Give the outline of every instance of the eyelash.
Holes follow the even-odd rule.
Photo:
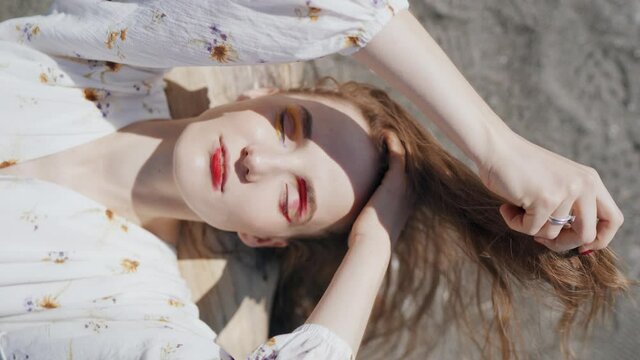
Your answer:
[[[281,199],[279,205],[281,213],[283,214],[286,220],[290,223],[291,219],[288,213],[288,184],[285,183],[285,191],[282,198]]]

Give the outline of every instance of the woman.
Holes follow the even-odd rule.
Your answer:
[[[407,11],[408,3],[404,0],[336,1],[309,1],[282,0],[260,5],[247,0],[201,1],[178,3],[167,1],[139,2],[133,1],[104,2],[55,1],[50,16],[15,19],[3,23],[2,38],[27,44],[50,54],[123,63],[155,68],[190,65],[227,65],[308,60],[337,52],[349,55],[378,74],[403,93],[459,147],[476,165],[484,185],[507,201],[501,207],[502,217],[512,230],[535,236],[535,240],[556,251],[575,249],[579,254],[605,248],[625,220],[622,213],[606,189],[596,171],[532,144],[510,130],[474,90],[417,20]],[[568,220],[575,221],[571,230],[561,231]]]
[[[72,58],[39,59],[32,64],[36,74],[41,74],[35,78],[43,83],[75,87],[63,95],[73,99],[79,94],[77,101],[73,100],[65,106],[77,109],[75,120],[88,120],[80,118],[90,113],[89,105],[93,106],[91,115],[100,114],[101,118],[90,117],[88,121],[75,124],[86,127],[83,132],[67,137],[64,142],[52,143],[45,146],[30,146],[12,144],[11,151],[19,148],[22,153],[18,160],[10,158],[4,160],[6,165],[23,162],[25,166],[15,165],[7,168],[6,174],[21,172],[46,179],[47,175],[58,176],[51,169],[73,158],[74,169],[82,169],[72,177],[68,175],[57,179],[48,179],[54,182],[58,181],[79,192],[92,193],[92,198],[104,203],[110,203],[122,211],[116,211],[134,224],[149,224],[148,228],[153,228],[153,222],[157,220],[166,221],[167,218],[196,219],[214,222],[219,221],[220,209],[208,209],[207,204],[194,193],[188,194],[194,185],[205,185],[194,183],[191,174],[191,169],[203,169],[202,159],[194,164],[175,162],[176,168],[185,170],[176,172],[175,183],[166,173],[162,177],[162,171],[170,168],[167,154],[175,148],[177,154],[184,154],[188,159],[189,148],[184,149],[184,145],[205,145],[172,139],[176,146],[171,146],[172,141],[151,140],[151,137],[166,139],[177,133],[175,125],[159,126],[155,123],[153,128],[135,124],[128,129],[133,132],[140,132],[147,140],[138,142],[135,135],[127,136],[115,136],[101,144],[102,137],[113,132],[114,128],[128,130],[125,126],[137,121],[153,118],[166,113],[166,106],[158,95],[159,74],[151,70],[124,66],[114,62],[99,63],[85,62],[74,58],[88,57],[109,60],[118,60],[127,64],[153,66],[171,64],[173,54],[169,53],[166,58],[158,58],[157,54],[141,51],[137,52],[128,52],[128,47],[140,32],[133,31],[135,24],[138,29],[161,29],[154,34],[169,34],[166,28],[162,28],[163,22],[173,22],[172,14],[167,14],[160,8],[151,8],[134,4],[117,4],[101,3],[96,6],[103,11],[99,15],[109,19],[122,19],[103,24],[87,21],[80,17],[74,17],[74,12],[81,12],[86,10],[84,6],[60,6],[58,15],[49,17],[40,25],[29,20],[19,19],[4,23],[3,37],[16,39],[16,30],[18,35],[17,40],[53,54],[71,56]],[[354,241],[353,251],[345,259],[344,266],[336,275],[336,285],[330,286],[316,313],[310,317],[310,323],[323,324],[339,337],[327,335],[334,343],[339,343],[338,338],[344,338],[352,349],[356,350],[366,322],[376,289],[388,260],[388,249],[385,256],[385,239],[374,241],[374,245],[360,241]],[[341,185],[349,184],[356,174],[367,180],[352,189],[354,196],[340,199],[347,200],[347,204],[333,204],[337,210],[329,215],[325,214],[313,219],[306,223],[309,227],[298,228],[294,231],[282,228],[273,228],[271,232],[266,231],[271,222],[265,222],[266,228],[250,227],[254,221],[239,224],[253,231],[241,234],[242,240],[257,245],[269,245],[276,246],[283,245],[283,238],[300,235],[311,236],[329,232],[343,232],[357,212],[352,210],[361,207],[367,196],[363,195],[371,192],[375,177],[370,176],[373,171],[370,160],[368,167],[354,169],[340,167],[344,172]],[[209,58],[218,62],[231,62],[241,54],[230,42],[231,36],[228,31],[215,24],[207,28],[210,38],[196,38],[191,41],[177,43],[184,47],[179,51],[205,51]],[[299,201],[305,198],[305,191],[311,183],[305,179],[294,178],[285,183],[276,199],[283,218],[288,224],[302,219],[290,219],[290,211],[299,217],[303,214],[307,214],[304,209],[310,212],[312,208],[301,206],[305,201],[295,202],[296,191]],[[131,162],[124,162],[124,166],[108,166],[109,169],[118,169],[119,174],[109,174],[114,180],[101,182],[96,169],[100,169],[100,164],[96,164],[98,146],[109,143],[106,149],[113,150],[125,145],[135,145],[147,151],[126,151],[125,155],[133,157]],[[76,53],[65,47],[75,41],[65,42],[52,46],[52,41],[47,41],[47,36],[63,38],[70,34],[64,31],[64,25],[71,25],[76,20],[79,26],[72,26],[75,36],[87,36],[91,39],[91,34],[97,34],[104,37],[104,41],[94,41],[94,47],[81,48],[84,53]],[[351,35],[341,33],[336,37],[329,39],[326,49],[335,49],[337,45],[349,44],[351,49],[363,44],[377,30],[375,26],[367,26],[362,33],[357,32]],[[224,176],[233,173],[228,170],[229,164],[222,160],[225,147],[220,145],[223,141],[218,140],[218,145],[209,150],[213,152],[213,178],[222,180],[215,180],[213,185],[221,190],[227,184],[224,180]],[[52,295],[44,295],[36,299],[24,298],[24,308],[28,311],[60,308],[57,298],[69,289],[62,288]],[[381,227],[363,227],[372,231],[364,236],[358,231],[362,226],[354,227],[352,239],[359,238],[375,239],[390,232],[390,238],[395,238],[402,223],[402,215],[390,225],[385,223],[387,230],[375,231]],[[365,288],[356,288],[354,277],[358,270],[345,271],[346,267],[355,267],[361,261],[375,261],[375,264],[368,264],[370,269],[377,268],[376,276],[372,276],[371,283],[359,285]],[[27,162],[44,154],[49,155],[74,145],[87,144],[85,148],[76,148],[75,154],[70,149],[71,156],[59,157],[65,161],[56,163],[43,161],[38,166],[36,162]],[[299,20],[311,23],[318,21],[322,10],[307,3],[304,7],[293,9]],[[344,309],[338,310],[348,302],[344,300],[345,289],[357,290],[362,302],[361,311],[353,313],[351,308],[345,315]],[[304,117],[305,108],[293,106],[290,110],[288,104],[282,104],[280,99],[280,110],[274,111],[271,105],[271,119],[281,118],[280,114],[293,114],[288,117]],[[596,288],[601,289],[604,294],[609,294],[608,290],[624,286],[624,280],[616,275],[612,278],[600,279],[596,282]],[[236,173],[242,174],[244,169],[250,169],[243,174],[247,179],[251,179],[251,166],[259,163],[248,148],[242,153],[244,160],[239,170],[233,166]],[[136,273],[142,261],[126,257],[118,262],[115,270],[128,274]],[[396,10],[392,5],[391,10],[383,6],[381,10],[374,10],[371,23],[382,25]],[[22,109],[41,104],[35,96],[19,95],[19,100],[12,102],[14,108]],[[12,48],[8,44],[8,54],[22,54],[24,58],[37,59],[40,55],[20,47]],[[61,253],[48,252],[49,262],[62,265],[68,261],[65,251]],[[559,246],[566,246],[590,242],[573,238],[554,243],[555,250],[562,250]],[[37,223],[38,216],[27,212],[24,218],[33,224],[35,231],[40,227]],[[130,227],[118,217],[113,225],[126,233]],[[413,171],[410,178],[422,186],[429,183],[419,183],[423,179],[420,171]],[[376,248],[377,259],[366,258],[362,255],[370,252],[372,245]],[[115,219],[113,211],[104,210],[101,214],[108,221]],[[372,212],[364,210],[363,214],[367,220],[357,220],[356,225],[376,220],[366,216]],[[333,161],[345,166],[351,162],[341,158],[336,159],[332,156]],[[96,183],[90,184],[80,176],[90,174]],[[39,122],[39,130],[48,127],[52,130],[57,124],[43,124]],[[381,195],[375,196],[371,199],[374,203],[384,195],[389,196],[388,191],[381,191]],[[85,323],[85,328],[101,329],[100,324]],[[341,354],[348,353],[344,346],[337,346],[338,350],[331,348]],[[401,153],[401,147],[393,146],[393,140],[387,140],[391,148]],[[395,172],[391,178],[401,183],[402,176]],[[194,125],[191,132],[184,131],[185,136],[198,131],[199,126]],[[73,347],[70,340],[68,344],[57,344],[67,350]],[[103,300],[117,302],[112,295],[105,295]],[[604,246],[611,237],[591,246]],[[548,227],[545,234],[556,232],[557,228]],[[207,211],[218,212],[218,216],[207,216]],[[610,253],[602,253],[599,257],[609,259]],[[12,339],[29,339],[29,337],[17,335]],[[174,195],[158,199],[157,194]],[[403,208],[402,201],[396,199],[399,209]],[[131,22],[134,19],[147,19],[140,23]],[[29,153],[30,149],[39,149],[40,153]],[[183,348],[174,344],[171,351]],[[121,348],[125,354],[131,354],[129,349]],[[199,12],[190,12],[189,16],[198,16]],[[267,60],[285,60],[275,56]],[[368,159],[376,155],[372,148]],[[367,159],[367,154],[363,151],[359,156]],[[345,154],[349,149],[341,149],[338,153]],[[222,163],[226,164],[224,170],[217,168]],[[305,58],[304,54],[294,54],[301,59]],[[119,156],[105,157],[114,161]],[[150,317],[161,322],[163,317]],[[384,104],[395,110],[391,102]],[[282,136],[283,146],[286,145],[286,137]],[[182,197],[182,202],[176,200],[179,193]],[[613,237],[610,226],[606,232]],[[115,287],[122,281],[110,283]],[[65,120],[69,120],[69,114],[65,112]],[[52,32],[46,32],[45,23]],[[142,59],[136,58],[136,54],[142,54]],[[182,303],[175,299],[171,304]],[[73,69],[77,65],[85,69]],[[304,134],[304,131],[296,131],[296,134]],[[297,189],[293,192],[289,191],[289,187]],[[299,129],[304,129],[303,125],[297,125]],[[365,249],[358,253],[354,251],[358,249]],[[266,59],[252,59],[258,62]],[[24,130],[24,123],[18,125]],[[229,225],[229,229],[239,229]],[[408,137],[402,139],[406,144]],[[401,195],[392,197],[402,199]],[[397,165],[391,168],[403,168]],[[264,212],[255,212],[261,216]],[[186,121],[177,124],[185,125]],[[327,148],[333,148],[333,143]],[[344,182],[346,177],[350,182]],[[14,329],[14,334],[20,332]],[[149,301],[144,302],[148,307]],[[263,119],[270,119],[263,115]],[[377,133],[378,138],[383,135]],[[483,252],[489,250],[481,248]],[[276,341],[275,346],[281,343]],[[351,135],[355,133],[345,132]],[[309,197],[307,203],[311,203]],[[346,316],[335,316],[341,314]],[[422,162],[414,159],[418,163]]]
[[[80,46],[68,56],[48,55],[34,47],[44,34],[55,37],[76,19],[72,11],[92,13],[93,6],[67,3],[69,11],[38,20],[16,19],[2,24],[2,44],[3,108],[14,116],[2,118],[3,225],[7,225],[6,247],[16,250],[3,253],[1,348],[6,357],[89,358],[138,358],[142,357],[229,358],[214,342],[215,334],[201,322],[175,265],[175,255],[159,238],[172,242],[177,220],[206,220],[226,230],[242,231],[241,239],[255,245],[281,246],[284,237],[346,230],[366,201],[393,214],[393,223],[380,223],[370,209],[354,229],[352,252],[345,257],[345,265],[307,326],[260,346],[251,357],[296,358],[303,353],[320,358],[349,358],[357,349],[390,255],[390,237],[397,238],[406,208],[397,184],[403,185],[402,165],[397,165],[387,187],[397,189],[369,199],[378,173],[378,152],[365,135],[366,122],[351,105],[291,96],[233,105],[203,114],[202,118],[167,122],[146,120],[169,117],[162,81],[163,71],[121,64],[131,59],[125,48],[134,37],[133,25],[142,30],[173,20],[172,15],[150,11],[148,21],[110,30],[98,45],[114,52],[120,62],[83,60],[91,46]],[[301,157],[289,164],[289,177],[261,169],[256,144],[263,144],[261,151],[294,149],[291,139],[308,144],[295,153]],[[230,35],[216,26],[206,27],[209,44],[196,42],[195,47],[209,56],[218,55],[215,48],[228,50]],[[97,3],[101,16],[117,18],[136,4]],[[367,30],[390,16],[389,10],[373,8],[363,18],[375,19]],[[228,131],[239,117],[253,125]],[[336,121],[351,129],[340,137],[335,134]],[[203,134],[201,126],[213,126],[216,136]],[[77,35],[87,35],[86,28],[76,26]],[[332,47],[345,45],[341,34]],[[20,247],[14,247],[13,239],[21,239]],[[87,21],[94,30],[99,21]],[[252,212],[242,211],[250,204]],[[400,151],[399,143],[390,148]],[[193,186],[204,186],[199,193]]]
[[[139,122],[87,144],[2,169],[3,223],[8,226],[7,247],[17,238],[25,242],[8,255],[2,291],[5,301],[2,311],[3,350],[7,357],[22,353],[31,356],[110,358],[138,358],[144,354],[228,358],[213,342],[215,335],[200,322],[177,271],[172,253],[141,228],[148,217],[153,219],[147,229],[153,231],[156,216],[161,214],[164,221],[192,220],[205,221],[227,231],[237,231],[241,240],[251,246],[284,246],[288,238],[317,236],[330,232],[345,232],[367,200],[379,210],[383,225],[367,210],[353,229],[351,252],[315,314],[309,316],[309,324],[286,336],[275,338],[254,352],[252,359],[277,354],[282,358],[295,358],[307,352],[319,358],[350,358],[351,349],[357,349],[376,293],[389,260],[390,237],[397,238],[408,209],[401,189],[404,184],[402,156],[393,161],[385,192],[368,199],[379,177],[378,151],[367,135],[368,123],[351,105],[314,96],[295,95],[266,97],[214,108],[195,119]],[[386,134],[386,142],[393,151],[402,152],[398,139]],[[135,182],[131,202],[119,203],[130,188],[117,186]],[[344,314],[346,302],[357,307]],[[126,219],[118,215],[136,209]],[[106,208],[89,198],[109,204]],[[73,126],[57,130],[73,131]],[[70,188],[55,187],[53,182]],[[331,130],[340,127],[340,135]],[[78,181],[68,179],[71,173]]]
[[[6,21],[3,25],[2,39],[23,42],[50,54],[109,61],[155,68],[190,65],[227,65],[308,60],[337,52],[348,55],[369,68],[405,95],[431,120],[475,163],[485,186],[508,201],[500,207],[503,219],[511,229],[534,236],[536,240],[557,251],[573,250],[583,253],[605,248],[625,220],[623,215],[594,169],[576,163],[533,144],[511,131],[474,90],[417,20],[407,11],[408,3],[404,0],[337,1],[333,0],[313,1],[281,0],[260,5],[245,0],[197,1],[178,3],[167,1],[140,2],[132,1],[106,2],[84,2],[67,0],[54,2],[52,15]],[[572,229],[564,231],[561,224],[571,219],[572,212],[576,217]]]

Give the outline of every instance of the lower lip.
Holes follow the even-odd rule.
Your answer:
[[[213,188],[217,191],[223,191],[223,187],[224,171],[224,154],[222,146],[219,146],[214,152],[211,156],[210,161],[210,168]]]

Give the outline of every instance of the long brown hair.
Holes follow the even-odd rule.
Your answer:
[[[609,248],[594,252],[587,256],[568,257],[551,251],[534,241],[532,237],[512,230],[507,226],[498,209],[505,201],[488,190],[473,171],[447,152],[430,133],[384,91],[369,85],[353,82],[340,84],[326,77],[311,88],[289,90],[294,93],[310,93],[350,102],[359,108],[371,127],[371,137],[383,155],[382,129],[390,129],[396,133],[406,148],[407,168],[418,203],[395,247],[390,268],[376,302],[365,337],[364,345],[375,343],[381,352],[389,354],[398,348],[401,334],[409,335],[402,340],[403,358],[418,348],[430,348],[435,345],[436,334],[423,331],[420,325],[426,316],[441,327],[452,321],[478,347],[483,358],[494,358],[493,350],[499,350],[502,359],[517,358],[518,328],[515,321],[515,290],[543,291],[559,305],[561,314],[556,329],[566,358],[574,356],[568,345],[572,331],[578,326],[587,329],[596,316],[610,307],[618,294],[627,291],[630,283],[619,270],[615,254]],[[290,331],[305,320],[322,295],[347,249],[345,236],[334,235],[332,239],[292,241],[287,249],[279,250],[281,271],[270,331],[275,334]]]

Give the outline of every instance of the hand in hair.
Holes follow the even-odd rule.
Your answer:
[[[500,206],[500,212],[511,229],[534,236],[534,239],[554,251],[561,252],[576,248],[582,253],[591,250],[598,250],[606,247],[622,224],[624,219],[622,213],[605,187],[596,170],[572,161],[529,142],[517,135],[495,146],[500,148],[495,153],[489,168],[481,169],[480,176],[486,187],[510,202]],[[552,224],[547,221],[549,216],[562,217],[569,215],[571,211],[577,218],[570,228]]]
[[[391,243],[398,238],[410,212],[411,203],[407,177],[405,171],[405,151],[403,145],[395,134],[387,131],[383,134],[389,154],[389,168],[380,185],[363,209],[356,220],[349,236],[349,249],[326,291],[307,321],[325,326],[345,340],[351,347],[355,356],[360,345],[375,299],[388,267],[391,253]]]
[[[380,185],[356,219],[349,235],[349,248],[357,241],[370,241],[370,239],[381,239],[381,234],[386,234],[385,241],[395,242],[398,238],[409,215],[410,207],[410,194],[408,181],[405,169],[405,149],[396,135],[386,130],[383,134],[389,157],[389,167]]]
[[[560,252],[579,247],[581,253],[605,248],[623,223],[623,215],[594,169],[584,166],[530,143],[510,130],[473,88],[417,19],[407,11],[402,11],[395,16],[365,47],[353,55],[355,59],[372,70],[405,95],[458,146],[478,166],[484,185],[509,202],[501,207],[501,213],[508,226],[515,231],[535,236],[537,241],[554,251]],[[566,217],[573,208],[577,219],[570,230],[547,222],[549,216]],[[400,56],[396,54],[413,54],[410,56]]]

